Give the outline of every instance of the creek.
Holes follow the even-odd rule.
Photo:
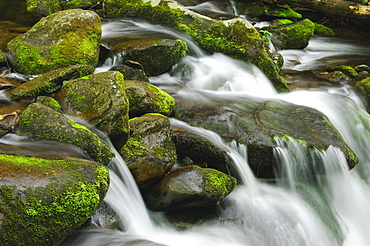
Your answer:
[[[311,151],[303,144],[290,139],[275,139],[277,146],[273,155],[279,164],[277,171],[277,183],[271,183],[255,178],[247,163],[248,148],[233,142],[226,144],[220,136],[207,130],[190,126],[175,119],[171,119],[171,124],[203,136],[227,150],[239,178],[239,186],[213,209],[218,216],[184,230],[179,230],[173,227],[164,214],[147,210],[139,191],[123,160],[117,155],[110,164],[111,184],[105,200],[106,205],[91,218],[95,228],[79,230],[58,245],[63,246],[141,245],[198,246],[275,246],[282,245],[333,246],[337,245],[356,246],[370,246],[370,211],[368,207],[370,203],[370,132],[365,123],[370,121],[365,102],[346,84],[324,85],[307,75],[307,71],[343,62],[350,65],[370,64],[370,54],[365,53],[370,47],[361,42],[340,38],[327,38],[313,37],[308,47],[303,50],[287,50],[279,51],[284,57],[285,63],[283,68],[289,84],[304,84],[306,89],[296,89],[288,93],[277,93],[263,73],[253,65],[219,54],[207,54],[197,47],[191,40],[172,30],[162,26],[135,20],[121,19],[102,22],[103,37],[118,36],[123,39],[135,36],[180,38],[188,43],[189,51],[177,66],[186,65],[193,68],[192,73],[169,73],[150,78],[150,82],[167,91],[176,98],[185,98],[189,100],[206,100],[210,97],[220,100],[249,96],[264,99],[285,101],[314,108],[324,113],[340,133],[346,142],[359,158],[359,163],[354,169],[349,170],[343,153],[335,147],[330,147],[324,151]],[[307,166],[318,168],[312,160],[318,160],[324,164],[324,170],[320,170],[320,175],[313,175],[308,170]],[[106,61],[96,72],[101,72],[120,62],[119,56]],[[113,230],[108,228],[110,221],[118,219],[121,230]],[[24,141],[17,139],[1,139],[0,144],[18,144]],[[81,154],[78,150],[74,150],[76,157]],[[41,150],[45,151],[45,145],[39,145]]]

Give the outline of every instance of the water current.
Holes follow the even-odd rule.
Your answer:
[[[330,147],[324,151],[311,151],[303,144],[291,139],[275,139],[276,145],[274,156],[279,164],[277,171],[277,183],[272,184],[256,178],[250,169],[247,161],[248,147],[233,142],[226,144],[217,134],[201,128],[197,128],[172,118],[171,124],[203,136],[227,150],[240,179],[240,183],[236,189],[217,206],[217,217],[184,230],[178,230],[172,226],[161,213],[148,211],[137,187],[123,160],[117,155],[110,164],[111,185],[105,200],[105,205],[91,218],[96,227],[76,232],[58,245],[93,246],[112,245],[225,246],[305,246],[334,246],[338,245],[355,246],[366,246],[370,245],[370,174],[370,130],[365,126],[370,119],[363,102],[349,85],[343,84],[332,87],[323,87],[312,89],[298,89],[288,93],[277,93],[263,73],[253,65],[219,54],[207,54],[195,45],[192,40],[169,28],[136,20],[120,19],[103,22],[103,39],[113,36],[123,38],[135,36],[149,36],[179,38],[187,42],[189,49],[188,54],[176,66],[186,65],[193,68],[191,73],[175,73],[171,72],[149,79],[152,83],[169,92],[175,97],[182,97],[191,100],[206,100],[210,97],[224,99],[248,96],[264,99],[285,101],[315,108],[327,116],[359,159],[359,163],[353,170],[349,170],[343,153],[335,147]],[[309,46],[303,50],[286,50],[280,51],[286,61],[283,68],[287,70],[304,71],[324,67],[329,60],[335,62],[350,61],[356,53],[356,59],[370,63],[370,56],[363,51],[369,50],[369,46],[345,39],[312,37]],[[104,71],[121,62],[119,56],[108,60],[95,72]],[[112,218],[118,219],[120,231],[107,228]],[[317,168],[319,162],[324,164],[324,170],[320,169],[320,174],[313,176],[309,167]],[[15,139],[1,139],[0,144],[5,144]],[[77,156],[82,154],[74,150]],[[208,8],[204,5],[197,8]]]

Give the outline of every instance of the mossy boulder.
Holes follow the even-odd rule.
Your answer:
[[[43,139],[56,140],[73,144],[79,147],[90,157],[96,161],[103,164],[108,164],[110,160],[114,157],[114,153],[112,151],[97,135],[93,133],[84,126],[76,123],[59,112],[45,105],[38,103],[33,103],[25,108],[20,117],[18,129],[20,135],[29,135]]]
[[[344,141],[338,132],[323,113],[312,108],[296,105],[281,101],[267,101],[260,99],[246,97],[244,98],[220,102],[217,98],[211,99],[206,103],[199,102],[191,102],[177,98],[178,112],[177,118],[193,126],[201,127],[216,132],[228,142],[234,140],[238,143],[246,145],[248,152],[248,162],[252,170],[257,177],[266,178],[273,178],[276,165],[273,152],[276,145],[273,138],[280,137],[289,136],[297,140],[306,142],[308,147],[312,149],[325,150],[331,145],[337,147],[342,150],[346,157],[349,168],[353,168],[357,164],[358,160],[353,152]]]
[[[272,41],[275,46],[279,49],[302,49],[308,46],[309,41],[311,37],[314,33],[315,28],[315,24],[308,19],[306,19],[301,21],[291,24],[276,26],[272,26],[264,27],[263,29],[268,31],[272,33]]]
[[[61,93],[67,105],[69,111],[68,113],[78,117],[86,121],[90,124],[96,127],[107,134],[117,149],[121,148],[127,140],[129,131],[128,115],[129,109],[129,105],[128,98],[124,89],[124,80],[123,76],[120,72],[112,71],[108,71],[100,73],[86,76],[73,80],[68,81],[62,86]]]
[[[133,0],[122,1],[116,0],[106,0],[105,2],[108,17],[115,17],[122,16],[146,19],[153,23],[165,25],[175,28],[190,35],[201,48],[211,53],[222,53],[235,58],[252,63],[261,69],[271,81],[278,91],[288,91],[287,85],[279,73],[280,69],[273,61],[270,57],[264,42],[259,33],[247,20],[241,18],[237,18],[229,20],[214,20],[210,18],[196,13],[186,8],[177,2],[172,0],[151,1]]]
[[[171,138],[176,147],[177,158],[179,163],[183,165],[187,165],[187,163],[204,167],[212,168],[226,173],[230,170],[230,165],[229,167],[230,159],[226,150],[221,148],[204,137],[193,133],[188,132],[183,129],[176,127],[171,126]]]
[[[149,193],[146,200],[148,206],[151,210],[162,211],[187,208],[204,207],[210,206],[215,204],[225,197],[235,189],[237,183],[235,178],[216,170],[208,168],[202,168],[194,165],[176,169],[165,176],[158,185],[154,186]]]
[[[315,26],[314,33],[316,35],[327,37],[333,37],[335,36],[335,32],[330,28],[323,25],[322,24],[314,23]]]
[[[351,84],[360,95],[366,99],[364,100],[368,103],[370,103],[370,77],[357,81],[352,82]]]
[[[33,157],[29,157],[5,155],[0,155],[0,225],[0,237],[1,245],[8,246],[21,245],[19,246],[53,245],[78,228],[93,215],[100,205],[109,187],[109,170],[95,162],[79,159],[72,160],[54,159],[44,159]]]
[[[6,94],[10,99],[15,100],[22,98],[34,98],[39,95],[52,93],[61,88],[63,82],[67,80],[78,78],[86,75],[91,72],[91,68],[87,65],[73,65],[71,66],[50,71],[46,73],[36,77],[26,82],[11,90],[6,91]]]
[[[126,41],[114,42],[114,46],[110,44],[109,40],[102,40],[108,48],[111,48],[109,57],[117,56],[121,59],[123,64],[127,60],[138,62],[143,68],[146,73],[152,76],[158,75],[166,72],[170,70],[172,66],[176,64],[180,59],[186,55],[187,47],[186,43],[184,41],[177,39],[178,40],[170,39],[149,39],[139,40],[135,39]]]
[[[52,70],[77,64],[84,64],[90,66],[90,72],[93,72],[98,62],[101,31],[100,18],[95,12],[78,9],[57,12],[42,19],[27,32],[17,37],[8,43],[8,49],[14,56],[14,60],[13,65],[16,71],[22,74],[30,75],[41,74]]]
[[[276,17],[280,18],[291,19],[301,19],[302,15],[299,13],[295,11],[288,6],[282,7],[284,6],[278,7],[280,6],[273,5],[266,3],[262,4],[259,2],[254,2],[248,6],[246,10],[248,14],[248,16],[253,17],[259,17],[262,19],[268,19],[272,17],[276,18]]]
[[[99,0],[63,0],[59,2],[62,8],[63,9],[75,9],[79,8],[86,9],[93,9],[93,8],[98,6],[100,7],[103,1]]]
[[[343,73],[347,76],[351,78],[354,78],[358,76],[358,72],[353,68],[352,67],[343,65],[339,66],[332,66],[330,65],[326,68],[328,68],[328,71],[339,71]]]
[[[119,151],[122,157],[125,161],[140,189],[145,189],[149,187],[154,183],[158,181],[172,168],[176,161],[176,150],[170,136],[170,123],[167,117],[159,114],[146,114],[146,115],[136,118],[130,120],[130,135],[128,141]]]
[[[45,16],[55,13],[62,10],[60,5],[60,1],[58,0],[46,0],[48,1],[42,0],[27,0],[27,9],[30,13],[31,12]]]
[[[149,83],[140,81],[132,80],[126,80],[125,83],[125,88],[128,98],[130,104],[129,113],[130,117],[136,117],[141,116],[147,113],[158,113],[166,116],[170,116],[176,108],[176,103],[174,98],[170,95],[164,91],[153,85]]]

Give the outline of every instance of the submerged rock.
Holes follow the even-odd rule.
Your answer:
[[[14,89],[6,91],[6,94],[10,99],[15,100],[22,98],[34,98],[42,94],[46,94],[54,92],[59,89],[64,81],[81,77],[90,73],[91,69],[88,65],[73,65],[65,68],[56,69],[41,75],[18,86]]]
[[[175,147],[170,138],[170,123],[166,116],[158,114],[146,114],[146,115],[136,118],[130,120],[130,135],[128,141],[119,151],[122,157],[125,161],[135,180],[139,187],[139,188],[144,189],[150,187],[151,185],[159,180],[172,168],[176,161],[176,152]]]
[[[95,162],[78,159],[73,160],[53,159],[5,155],[0,155],[0,237],[1,245],[7,246],[22,245],[53,245],[78,228],[98,209],[109,187],[109,170]]]
[[[101,31],[100,19],[98,15],[92,11],[76,9],[57,12],[42,19],[27,32],[17,37],[8,43],[8,49],[14,56],[14,60],[13,64],[16,71],[22,74],[30,75],[41,74],[52,70],[77,64],[85,64],[90,66],[90,72],[93,72],[98,62]]]
[[[276,137],[281,138],[285,136],[289,136],[297,140],[306,142],[309,148],[321,150],[325,150],[331,145],[340,148],[346,156],[349,168],[353,168],[357,164],[358,160],[356,156],[344,141],[338,132],[324,114],[312,108],[296,105],[281,101],[265,101],[262,99],[259,101],[254,98],[248,98],[246,97],[233,100],[225,100],[221,104],[217,98],[211,99],[210,97],[208,103],[192,102],[177,100],[178,110],[183,113],[177,118],[193,126],[201,127],[216,132],[227,141],[235,140],[237,143],[247,145],[248,155],[248,162],[252,170],[257,177],[266,178],[274,178],[275,158],[274,160],[273,151],[276,146],[274,139]]]
[[[68,113],[80,118],[104,132],[109,136],[112,142],[117,149],[121,148],[127,140],[129,131],[128,115],[129,109],[129,105],[128,98],[124,89],[124,79],[121,73],[114,71],[109,71],[82,77],[66,82],[62,87],[62,98],[64,98],[69,111]]]
[[[176,108],[176,103],[173,97],[167,93],[155,86],[149,83],[140,81],[132,80],[126,80],[125,83],[125,88],[128,98],[130,106],[129,111],[130,117],[136,117],[141,116],[147,113],[158,113],[166,116],[170,116]]]
[[[57,111],[49,107],[39,103],[32,103],[26,108],[25,108],[20,117],[19,124],[19,135],[29,135],[44,139],[57,140],[73,144],[79,147],[89,156],[96,161],[103,164],[108,164],[110,160],[114,157],[114,153],[112,151],[100,138],[85,127],[69,119]]]
[[[236,180],[235,178],[213,169],[207,168],[203,168],[196,166],[186,166],[188,167],[179,168],[171,172],[164,177],[159,184],[152,188],[147,197],[147,204],[150,209],[155,211],[180,209],[184,208],[203,207],[214,205],[229,194],[236,186]]]

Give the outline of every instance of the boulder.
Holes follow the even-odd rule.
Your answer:
[[[267,3],[263,4],[259,2],[255,2],[251,4],[250,4],[246,9],[248,16],[254,17],[258,17],[261,19],[267,19],[265,20],[271,19],[271,17],[275,18],[294,19],[301,19],[302,15],[299,13],[293,10],[288,6],[275,6]]]
[[[121,73],[114,71],[109,71],[82,77],[66,82],[62,87],[61,92],[61,96],[68,106],[68,114],[76,116],[94,126],[108,135],[114,145],[117,149],[121,148],[127,140],[129,131],[128,115],[129,109],[129,105],[128,98],[124,89],[124,79]]]
[[[203,168],[196,166],[186,166],[188,167],[179,168],[169,173],[161,180],[159,184],[153,187],[149,193],[146,200],[148,206],[151,210],[158,211],[163,211],[187,208],[204,207],[210,206],[215,204],[225,197],[235,189],[237,183],[235,178],[213,169],[207,168]]]
[[[278,91],[288,91],[287,85],[279,73],[280,69],[273,61],[270,57],[263,41],[259,33],[247,20],[240,18],[236,18],[229,20],[214,20],[210,18],[196,13],[186,8],[177,2],[172,0],[152,1],[145,1],[129,0],[125,1],[115,0],[106,0],[107,17],[115,17],[122,16],[145,19],[153,23],[160,24],[172,27],[186,33],[192,37],[199,46],[208,52],[213,53],[217,52],[252,63],[264,72]]]
[[[146,114],[146,115],[136,118],[130,120],[130,135],[128,141],[119,151],[119,152],[126,163],[140,189],[145,189],[149,187],[154,183],[160,180],[172,168],[176,161],[176,152],[174,144],[171,142],[170,133],[170,123],[167,117],[159,114]]]
[[[204,137],[193,133],[188,132],[182,129],[171,127],[171,138],[176,147],[176,151],[178,160],[181,164],[185,165],[190,162],[190,164],[199,166],[204,167],[212,168],[223,172],[228,173],[230,169],[229,165],[230,161],[229,157],[226,150],[221,148]]]
[[[95,162],[79,159],[70,160],[56,159],[46,159],[31,157],[0,155],[0,237],[1,245],[7,246],[22,245],[39,245],[52,246],[78,228],[93,215],[100,205],[109,187],[109,170]]]
[[[144,71],[151,76],[162,74],[170,70],[172,66],[176,64],[180,59],[186,55],[187,47],[186,43],[182,40],[164,39],[137,39],[119,42],[115,41],[111,44],[110,40],[106,40],[102,40],[106,47],[111,49],[109,56],[111,57],[118,56],[122,63],[128,60],[130,61],[134,61],[142,65]]]
[[[234,140],[238,143],[246,145],[248,152],[248,162],[252,170],[257,177],[266,178],[273,178],[274,174],[275,160],[273,155],[273,151],[276,146],[274,139],[276,137],[280,138],[285,136],[289,136],[297,140],[306,142],[308,147],[312,149],[325,150],[331,145],[340,148],[346,156],[349,168],[353,168],[357,164],[358,159],[342,138],[338,132],[324,114],[312,108],[296,105],[281,101],[267,101],[260,99],[245,97],[246,98],[225,101],[221,102],[215,98],[208,98],[208,103],[196,102],[191,102],[177,98],[178,111],[182,113],[177,118],[193,126],[201,127],[218,133],[226,142]]]
[[[96,161],[103,164],[108,164],[114,156],[113,152],[97,135],[93,133],[84,126],[76,123],[59,112],[45,105],[38,103],[32,103],[24,109],[19,120],[18,130],[20,135],[29,135],[43,139],[56,140],[73,144],[79,147],[90,157]]]
[[[132,80],[126,80],[125,83],[125,88],[128,98],[130,104],[129,113],[130,117],[136,117],[141,116],[147,113],[158,113],[166,116],[170,116],[176,108],[176,103],[173,97],[164,91],[153,85],[149,83],[140,81]]]
[[[123,74],[125,80],[136,80],[145,82],[149,82],[149,79],[145,73],[142,69],[135,68],[125,65],[116,65],[111,68],[110,67],[110,71],[117,71]]]
[[[63,82],[67,80],[78,78],[86,75],[90,73],[91,69],[88,65],[74,65],[54,70],[50,71],[46,73],[36,77],[22,84],[11,90],[6,91],[6,94],[11,100],[15,100],[23,98],[34,98],[42,94],[48,94],[56,91],[61,88]]]
[[[277,26],[272,26],[264,27],[263,30],[267,30],[273,34],[271,39],[274,45],[279,49],[302,49],[308,46],[309,40],[314,33],[315,27],[314,23],[308,19],[306,19],[295,23]]]
[[[57,12],[42,19],[27,32],[15,38],[8,43],[8,48],[14,57],[13,65],[16,71],[22,74],[30,75],[41,74],[52,70],[77,64],[84,64],[90,66],[90,73],[93,72],[98,62],[101,31],[100,19],[96,12],[78,9]]]
[[[40,0],[26,0],[27,4],[27,10],[30,12],[43,15],[44,16],[46,16],[57,12],[62,10],[60,5],[60,1],[58,0],[50,0],[46,1]]]

